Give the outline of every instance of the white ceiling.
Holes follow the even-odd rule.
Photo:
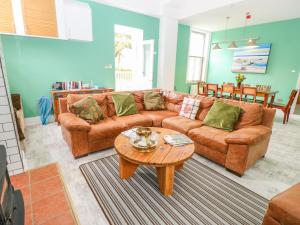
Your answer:
[[[229,28],[232,28],[244,26],[245,12],[251,12],[252,16],[249,25],[259,24],[264,23],[295,18],[300,18],[300,0],[91,0],[101,3],[148,15],[159,17],[165,16],[177,19],[182,23],[201,28],[202,29],[210,31],[223,30],[225,26],[225,18],[230,15]]]
[[[208,12],[201,13],[182,19],[181,22],[187,24],[206,30],[211,31],[224,30],[227,16],[230,16],[228,27],[231,28],[242,27],[245,23],[245,16],[246,12],[251,12],[252,17],[248,24],[252,25],[291,19],[300,17],[300,0],[245,0],[239,2],[222,7],[207,11]]]
[[[124,9],[135,12],[152,16],[159,17],[161,14],[161,10],[162,4],[166,1],[164,0],[90,0],[92,1],[101,3]]]
[[[167,16],[172,18],[181,19],[193,15],[197,13],[204,12],[212,9],[230,4],[236,2],[243,1],[241,0],[208,0],[210,1],[204,0],[90,0],[97,2],[113,6],[132,11],[148,15],[159,17],[163,16]]]

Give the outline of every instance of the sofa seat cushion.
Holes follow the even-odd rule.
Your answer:
[[[276,196],[270,201],[267,213],[277,221],[281,224],[300,224],[300,208],[299,204],[300,200],[300,183],[298,183],[285,191],[281,193]]]
[[[189,137],[194,141],[208,147],[226,154],[228,150],[228,145],[225,141],[226,136],[229,134],[229,131],[219,129],[206,126],[202,126],[202,127],[190,130],[188,134]]]
[[[162,125],[162,121],[167,118],[177,116],[178,114],[178,113],[166,110],[160,110],[158,111],[141,111],[140,113],[143,115],[147,116],[152,119],[153,123],[153,126],[157,127],[161,127]]]
[[[136,126],[140,126],[151,127],[152,125],[152,119],[147,116],[140,114],[136,114],[132,115],[129,115],[120,117],[114,116],[112,117],[114,121],[118,122],[122,124],[128,129]]]
[[[89,133],[88,134],[88,140],[93,142],[103,138],[117,137],[115,136],[119,135],[122,131],[126,130],[126,126],[125,126],[121,123],[114,120],[110,118],[105,118],[107,119],[102,120],[98,123],[94,125],[91,125],[91,129]]]
[[[203,123],[201,122],[203,121],[196,120],[192,120],[185,117],[179,116],[175,116],[177,117],[172,117],[164,119],[162,123],[162,127],[165,128],[173,130],[178,131],[184,134],[187,134],[189,130],[191,130],[195,128],[201,127]]]

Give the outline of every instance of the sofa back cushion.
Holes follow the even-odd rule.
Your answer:
[[[69,110],[70,106],[76,102],[89,96],[92,96],[97,102],[100,107],[101,111],[102,111],[103,115],[104,118],[108,117],[108,113],[107,104],[106,94],[69,94],[67,97],[67,107],[69,112],[72,112]]]
[[[130,93],[134,94],[133,95],[135,100],[136,106],[138,110],[139,111],[143,111],[145,109],[144,106],[144,92],[142,91],[135,91]]]
[[[196,117],[197,120],[203,121],[206,116],[208,113],[210,109],[214,103],[215,99],[214,97],[210,97],[200,96],[201,95],[195,97],[195,98],[200,100],[200,106],[197,114]]]
[[[179,113],[181,108],[184,97],[190,96],[187,94],[182,93],[178,93],[171,91],[164,91],[164,93],[163,93],[166,109],[170,111]]]
[[[228,100],[223,99],[220,101],[223,101],[225,103],[240,107],[243,109],[243,113],[241,113],[240,118],[235,127],[236,130],[247,127],[252,126],[258,125],[262,123],[263,115],[263,107],[261,104],[255,103],[249,103],[240,101]]]
[[[107,93],[106,96],[107,103],[107,107],[108,117],[112,117],[112,116],[116,115],[116,113],[114,103],[112,97],[112,93]]]

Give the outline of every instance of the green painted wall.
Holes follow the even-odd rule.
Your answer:
[[[300,46],[299,42],[300,38],[300,19],[289,20],[247,27],[246,35],[253,37],[259,36],[262,39],[257,43],[270,43],[272,44],[267,71],[267,74],[246,74],[247,79],[245,82],[253,85],[260,84],[272,85],[272,89],[279,91],[275,99],[282,99],[286,102],[290,93],[291,89],[295,88],[299,72],[300,74]],[[222,84],[222,82],[235,82],[235,74],[231,72],[231,68],[233,55],[233,50],[228,50],[215,51],[211,51],[210,55],[208,73],[208,82]],[[186,59],[188,52],[189,28],[181,24],[178,35],[178,39],[176,73],[176,84],[177,90],[185,92],[188,91],[188,86],[185,82],[187,63]],[[237,29],[228,30],[228,39],[239,39],[242,34],[242,28]],[[224,37],[224,31],[212,33],[212,42],[222,41]],[[292,74],[291,70],[296,70],[296,72]]]
[[[175,90],[181,92],[189,92],[190,86],[190,85],[186,83],[186,82],[187,60],[189,48],[190,27],[186,25],[181,25],[181,23],[178,27],[177,47],[176,60],[175,81]]]
[[[155,51],[158,52],[159,29],[159,19],[96,3],[89,2],[92,9],[93,23],[93,32],[94,42],[73,41],[69,41],[41,38],[36,38],[1,35],[3,46],[10,88],[12,93],[20,93],[22,97],[24,107],[25,117],[32,117],[38,115],[38,99],[42,96],[50,96],[51,84],[56,81],[74,80],[77,81],[82,80],[86,82],[93,80],[94,84],[105,87],[114,87],[114,69],[104,69],[105,64],[110,64],[114,65],[114,24],[118,24],[143,29],[144,31],[144,39],[155,39]],[[154,81],[153,86],[156,87],[157,81],[157,55],[155,55],[154,66]]]
[[[247,36],[256,37],[261,37],[258,43],[271,43],[272,45],[266,74],[245,74],[247,79],[245,83],[254,85],[258,84],[271,85],[273,90],[276,90],[280,92],[276,95],[276,99],[282,99],[286,102],[292,89],[296,87],[296,84],[300,70],[300,46],[299,42],[300,38],[300,19],[293,19],[295,20],[290,20],[259,25],[248,27],[246,34]],[[231,69],[233,54],[234,50],[225,50],[211,51],[209,63],[208,82],[222,84],[223,81],[228,82],[235,82],[235,73],[231,73]],[[239,39],[242,34],[242,28],[230,30],[228,33],[228,39]],[[212,42],[222,41],[224,37],[224,31],[219,32],[212,33]],[[290,72],[293,70],[297,71],[294,73]]]

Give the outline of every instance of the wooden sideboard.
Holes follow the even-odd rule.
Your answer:
[[[67,97],[68,94],[96,94],[113,91],[113,89],[111,88],[103,88],[99,89],[82,89],[64,90],[54,90],[50,92],[51,94],[53,104],[53,108],[54,116],[56,123],[58,120],[58,116],[60,112],[59,109],[59,98],[62,98]]]

